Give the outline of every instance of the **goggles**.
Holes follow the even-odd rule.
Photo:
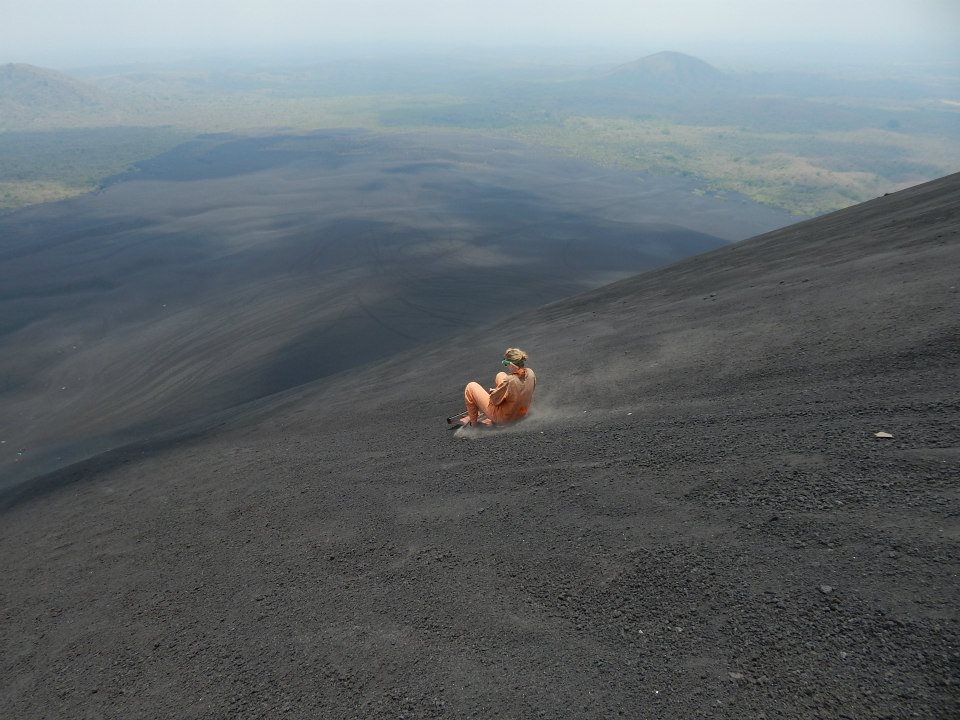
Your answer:
[[[501,361],[501,364],[506,367],[510,366],[515,364],[511,361],[505,359]]]

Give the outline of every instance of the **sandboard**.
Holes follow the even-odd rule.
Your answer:
[[[466,419],[469,414],[465,411],[460,414],[448,417],[446,421],[451,430],[457,430],[462,427],[466,427]],[[497,426],[481,412],[478,418],[478,423],[475,427],[479,429],[493,429]]]

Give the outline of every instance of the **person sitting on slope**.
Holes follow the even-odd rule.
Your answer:
[[[512,422],[522,419],[528,413],[532,400],[536,383],[536,378],[533,370],[524,366],[528,358],[527,353],[518,348],[507,348],[501,362],[505,369],[497,374],[495,380],[495,387],[487,391],[478,382],[471,382],[466,385],[464,393],[467,415],[461,423],[473,426],[477,424],[481,411],[490,423],[501,424]]]

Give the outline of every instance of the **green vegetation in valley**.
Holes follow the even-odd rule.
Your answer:
[[[705,180],[709,190],[739,192],[753,200],[785,209],[799,215],[814,215],[848,206],[947,173],[960,165],[960,146],[937,138],[919,138],[873,129],[841,133],[796,134],[751,132],[731,127],[701,127],[650,120],[578,117],[556,124],[517,126],[504,132],[524,142],[552,147],[562,152],[604,165],[655,173],[680,174]]]
[[[169,127],[147,128],[116,127],[111,128],[71,129],[37,132],[9,132],[0,134],[0,210],[9,210],[40,202],[64,199],[98,189],[106,178],[129,170],[134,162],[154,156],[179,144],[191,137],[190,133]]]

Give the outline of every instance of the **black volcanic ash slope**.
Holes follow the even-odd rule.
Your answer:
[[[142,446],[85,463],[51,478],[48,490],[5,511],[0,527],[3,597],[0,714],[7,716],[432,718],[467,717],[956,718],[960,659],[957,607],[960,428],[958,279],[960,260],[960,174],[513,317],[487,330],[358,372],[348,372],[251,407],[218,430],[165,447]],[[523,424],[493,433],[450,436],[441,417],[457,408],[463,380],[491,376],[507,343],[527,347],[541,381],[534,415]]]
[[[328,132],[297,136],[237,138],[209,137],[160,156],[97,195],[24,211],[0,219],[0,423],[0,487],[198,417],[306,382],[649,268],[788,222],[786,216],[753,205],[693,195],[687,181],[658,180],[538,155],[516,144],[457,135],[384,137],[360,132]],[[667,222],[682,214],[686,228]]]

